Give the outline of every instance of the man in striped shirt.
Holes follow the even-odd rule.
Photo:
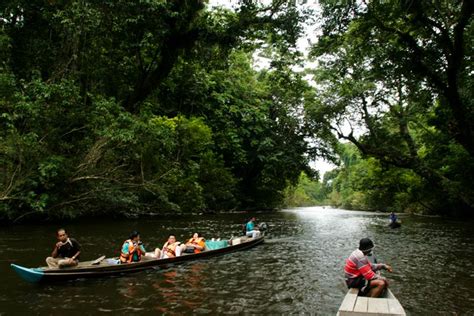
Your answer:
[[[374,247],[374,243],[368,238],[364,238],[360,240],[359,247],[349,257],[346,261],[346,264],[344,270],[346,283],[349,288],[360,288],[360,295],[366,295],[370,297],[379,297],[388,286],[388,281],[384,278],[375,272],[382,269],[392,272],[391,266],[386,264],[376,264],[370,262],[368,256]]]

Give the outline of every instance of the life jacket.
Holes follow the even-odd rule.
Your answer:
[[[203,237],[198,237],[197,239],[193,238],[189,239],[188,243],[190,243],[199,246],[203,247],[205,246],[204,239]],[[202,250],[195,248],[194,249],[194,253],[200,253]]]
[[[128,253],[124,253],[121,251],[120,259],[121,263],[130,263],[133,261],[134,253],[137,253],[138,259],[139,262],[141,259],[141,253],[139,250],[139,245],[135,245],[132,240],[129,239],[124,242],[125,243],[123,244],[128,243]],[[123,245],[122,248],[123,250]]]
[[[176,251],[175,253],[176,247],[181,243],[179,242],[175,242],[171,244],[170,244],[167,242],[166,242],[162,250],[168,257],[169,258],[176,257]]]

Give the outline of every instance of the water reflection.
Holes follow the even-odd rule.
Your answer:
[[[377,258],[394,266],[394,273],[387,275],[391,281],[391,288],[410,314],[474,314],[474,275],[473,271],[474,245],[472,223],[419,217],[402,216],[403,228],[394,230],[386,228],[388,215],[316,208],[304,208],[269,214],[261,213],[256,216],[270,226],[270,235],[264,244],[253,249],[172,267],[162,270],[151,270],[119,277],[75,281],[52,285],[32,285],[19,280],[8,267],[10,261],[31,267],[42,265],[54,242],[55,225],[6,227],[0,231],[0,262],[4,285],[0,289],[0,314],[61,314],[80,310],[87,315],[99,312],[180,315],[191,313],[198,314],[335,314],[346,291],[342,271],[345,259],[357,246],[359,238],[370,237],[375,241]],[[66,227],[84,246],[84,259],[95,258],[102,254],[117,255],[124,236],[128,234],[131,227],[139,229],[148,250],[161,245],[171,232],[180,240],[185,240],[195,231],[200,231],[208,238],[216,237],[227,238],[240,232],[243,214],[198,217],[126,221],[79,223]]]

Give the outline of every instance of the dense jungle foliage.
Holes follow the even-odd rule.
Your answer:
[[[119,1],[115,0],[83,1],[6,0],[1,3],[1,88],[0,213],[2,219],[17,220],[26,215],[54,218],[74,217],[89,214],[120,214],[201,212],[247,208],[272,209],[281,204],[287,183],[296,183],[301,170],[308,169],[307,142],[295,112],[304,101],[304,93],[310,86],[289,68],[299,60],[294,45],[301,31],[301,15],[292,4],[283,1],[264,7],[245,2],[235,11],[206,8],[206,1]],[[269,70],[257,72],[252,66],[252,55],[256,48],[263,45],[274,61]]]
[[[273,209],[286,205],[329,204],[357,209],[409,211],[450,214],[471,214],[474,207],[474,130],[472,49],[473,45],[473,4],[469,1],[440,1],[348,2],[320,1],[319,6],[301,1],[238,1],[234,10],[210,7],[208,0],[167,1],[163,0],[4,0],[0,5],[0,221],[104,215],[136,216],[151,213],[175,213]],[[309,55],[318,65],[300,72],[306,61],[295,45],[304,34],[304,26],[316,23],[321,32]],[[334,162],[339,166],[320,179],[309,163],[320,157]],[[267,68],[255,67],[257,52],[271,62]]]
[[[321,16],[322,34],[312,49],[312,54],[318,61],[318,67],[312,70],[316,84],[317,101],[307,109],[307,122],[313,126],[314,137],[339,150],[340,167],[324,176],[324,192],[328,192],[326,203],[355,209],[409,211],[424,213],[452,215],[473,215],[474,201],[474,145],[473,46],[474,36],[473,13],[474,3],[470,1],[360,1],[348,2],[320,1],[322,10]],[[344,143],[334,146],[338,140]]]

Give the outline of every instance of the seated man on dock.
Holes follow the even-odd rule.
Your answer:
[[[140,235],[138,231],[133,231],[130,235],[128,239],[124,242],[121,249],[120,262],[125,263],[137,262],[141,261],[141,257],[147,253],[140,239]]]
[[[81,247],[79,243],[73,238],[69,238],[67,233],[64,228],[57,229],[57,236],[58,242],[56,243],[51,256],[46,258],[46,262],[49,268],[58,268],[69,267],[78,265],[78,261]]]
[[[344,269],[345,273],[345,278],[348,288],[356,288],[360,289],[359,294],[364,296],[375,297],[379,297],[388,286],[388,281],[375,272],[381,269],[384,269],[393,272],[391,266],[386,264],[375,264],[370,262],[368,256],[374,247],[374,243],[368,238],[360,239],[359,248],[352,252],[352,253],[346,261],[346,264]]]

